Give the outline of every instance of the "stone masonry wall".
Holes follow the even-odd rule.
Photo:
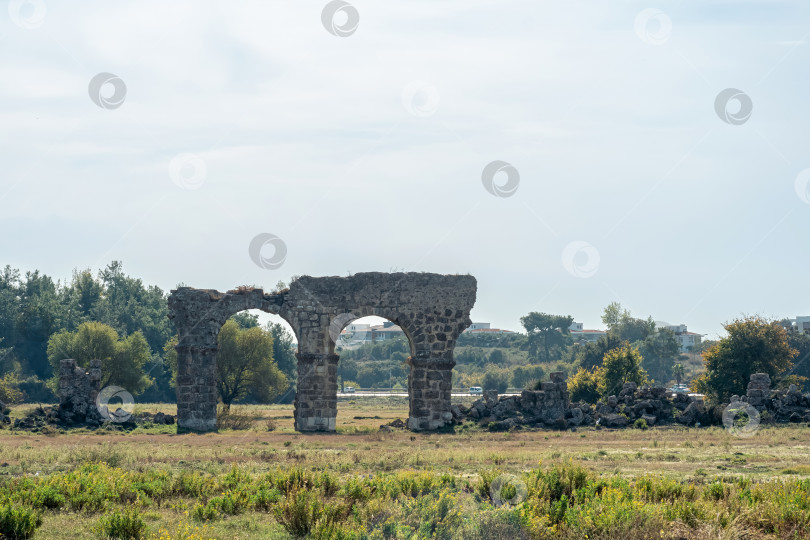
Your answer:
[[[216,396],[215,379],[215,361],[210,360],[210,351],[216,351],[218,332],[228,317],[243,310],[256,309],[280,315],[291,325],[298,341],[299,379],[295,407],[296,430],[335,430],[337,382],[335,343],[340,331],[354,319],[371,315],[385,318],[400,326],[407,337],[411,348],[409,390],[411,396],[409,425],[411,429],[436,429],[452,421],[449,389],[454,347],[459,334],[470,325],[469,313],[475,301],[477,284],[472,276],[419,273],[390,273],[369,272],[346,277],[301,277],[292,282],[288,290],[266,295],[261,289],[244,287],[224,293],[212,290],[180,288],[172,292],[169,298],[170,317],[179,332],[178,354],[183,360],[178,379],[178,428],[205,431],[215,429]]]
[[[59,416],[62,421],[68,424],[83,423],[89,421],[94,422],[101,418],[96,407],[96,399],[100,390],[101,374],[101,360],[91,360],[89,370],[79,367],[73,359],[64,359],[60,361],[59,384],[58,391],[60,400],[59,409]]]

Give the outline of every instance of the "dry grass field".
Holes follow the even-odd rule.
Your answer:
[[[424,473],[454,487],[447,492],[461,511],[457,523],[444,529],[393,526],[377,523],[385,515],[396,521],[416,512],[426,516],[435,510],[415,509],[396,498],[384,502],[369,496],[363,510],[352,509],[358,522],[368,524],[367,538],[463,538],[485,533],[491,538],[540,537],[549,529],[577,537],[567,526],[531,523],[524,504],[523,526],[509,525],[521,508],[505,505],[497,509],[480,488],[487,475],[513,474],[516,481],[531,485],[539,470],[572,467],[590,471],[596,477],[632,482],[653,476],[690,486],[737,485],[742,480],[768,484],[797,481],[810,489],[810,428],[803,426],[762,427],[750,438],[738,438],[717,427],[694,429],[675,427],[617,430],[586,428],[575,431],[519,431],[493,434],[470,423],[456,428],[454,433],[418,434],[403,430],[379,431],[382,424],[407,417],[407,402],[401,398],[373,398],[340,401],[336,434],[300,434],[293,431],[292,405],[236,406],[233,412],[249,428],[209,434],[175,434],[174,426],[144,426],[127,433],[109,430],[31,433],[0,430],[0,485],[20,487],[21,479],[61,478],[92,462],[104,468],[92,474],[122,475],[143,473],[173,475],[199,472],[199,477],[221,479],[236,470],[253,478],[293,471],[327,473],[344,488],[356,479],[393,478],[401,474]],[[281,526],[284,518],[268,510],[222,511],[215,518],[195,509],[217,494],[203,490],[197,498],[187,492],[166,498],[162,505],[154,495],[127,501],[111,500],[91,510],[69,501],[43,507],[42,524],[33,538],[104,538],[98,527],[99,517],[115,509],[137,508],[150,536],[178,538],[290,538],[290,527]],[[726,518],[706,514],[705,518],[664,519],[657,515],[636,531],[656,531],[656,538],[741,538],[745,537],[807,538],[809,529],[797,522],[781,530],[770,525],[757,529],[746,519],[734,521],[743,513],[726,504]],[[507,511],[515,515],[491,517],[501,525],[489,527],[474,525],[472,516]],[[175,413],[171,405],[140,405],[136,411]],[[319,538],[355,538],[348,533],[314,531]],[[593,526],[593,537],[612,538],[611,528]],[[24,414],[28,406],[13,409],[13,417]],[[666,506],[665,500],[644,502]],[[389,507],[394,500],[404,511]],[[626,524],[615,531],[633,530]]]

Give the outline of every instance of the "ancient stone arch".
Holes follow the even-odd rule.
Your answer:
[[[172,291],[169,297],[169,314],[178,332],[177,414],[179,430],[211,431],[216,429],[216,365],[217,337],[221,327],[230,316],[246,309],[257,309],[280,316],[292,326],[298,342],[298,383],[295,401],[295,428],[299,431],[334,431],[337,408],[337,371],[338,357],[335,353],[335,341],[341,329],[354,318],[374,315],[388,319],[401,327],[410,342],[409,407],[408,427],[413,430],[429,430],[441,428],[452,420],[450,397],[452,369],[455,364],[453,352],[458,335],[471,324],[469,314],[475,301],[477,284],[474,277],[467,275],[443,275],[427,273],[386,273],[373,272],[356,274],[350,277],[298,277],[287,290],[266,294],[260,289],[244,287],[224,293],[213,290],[182,287]]]

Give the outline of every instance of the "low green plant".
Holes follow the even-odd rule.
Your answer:
[[[34,533],[42,524],[42,519],[41,514],[33,510],[23,507],[18,507],[11,505],[0,504],[0,538],[21,539],[26,539],[31,537]]]
[[[116,510],[102,516],[97,523],[96,531],[105,538],[110,538],[126,540],[131,539],[137,540],[143,538],[147,532],[147,528],[146,524],[136,510],[120,511]]]

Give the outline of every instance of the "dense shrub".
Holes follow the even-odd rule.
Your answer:
[[[276,520],[291,534],[298,537],[303,537],[311,533],[318,526],[321,535],[341,522],[346,518],[351,510],[351,505],[347,506],[337,502],[326,502],[319,493],[305,490],[299,490],[288,493],[287,497],[280,502],[275,509]]]
[[[256,474],[241,466],[222,473],[120,470],[102,463],[84,464],[76,470],[35,477],[0,478],[0,537],[29,538],[41,523],[40,512],[72,511],[78,520],[89,513],[108,512],[99,519],[95,529],[104,537],[137,538],[146,535],[146,525],[135,509],[160,505],[187,510],[194,521],[228,520],[237,515],[258,511],[271,513],[290,536],[343,540],[410,538],[577,539],[635,539],[660,538],[663,529],[672,537],[716,537],[713,532],[724,531],[725,537],[810,538],[810,479],[758,481],[743,477],[689,480],[653,475],[626,477],[616,474],[599,474],[570,461],[534,469],[505,481],[502,470],[482,470],[477,481],[453,474],[427,471],[399,471],[395,473],[342,477],[328,471],[292,467]],[[193,534],[178,533],[170,538],[191,539]]]
[[[34,534],[35,530],[41,526],[42,522],[41,514],[27,508],[8,505],[0,504],[0,538],[21,539],[25,539],[29,538]]]
[[[125,539],[140,539],[146,534],[146,524],[135,510],[127,511],[114,511],[101,517],[98,522],[96,530],[106,538]]]
[[[506,392],[509,382],[509,377],[507,372],[505,371],[492,368],[488,370],[484,376],[482,383],[483,390],[494,390],[500,393]]]
[[[592,370],[588,370],[581,368],[568,380],[568,389],[570,396],[571,402],[578,402],[582,401],[593,404],[599,399],[598,382],[598,377],[596,372]]]

